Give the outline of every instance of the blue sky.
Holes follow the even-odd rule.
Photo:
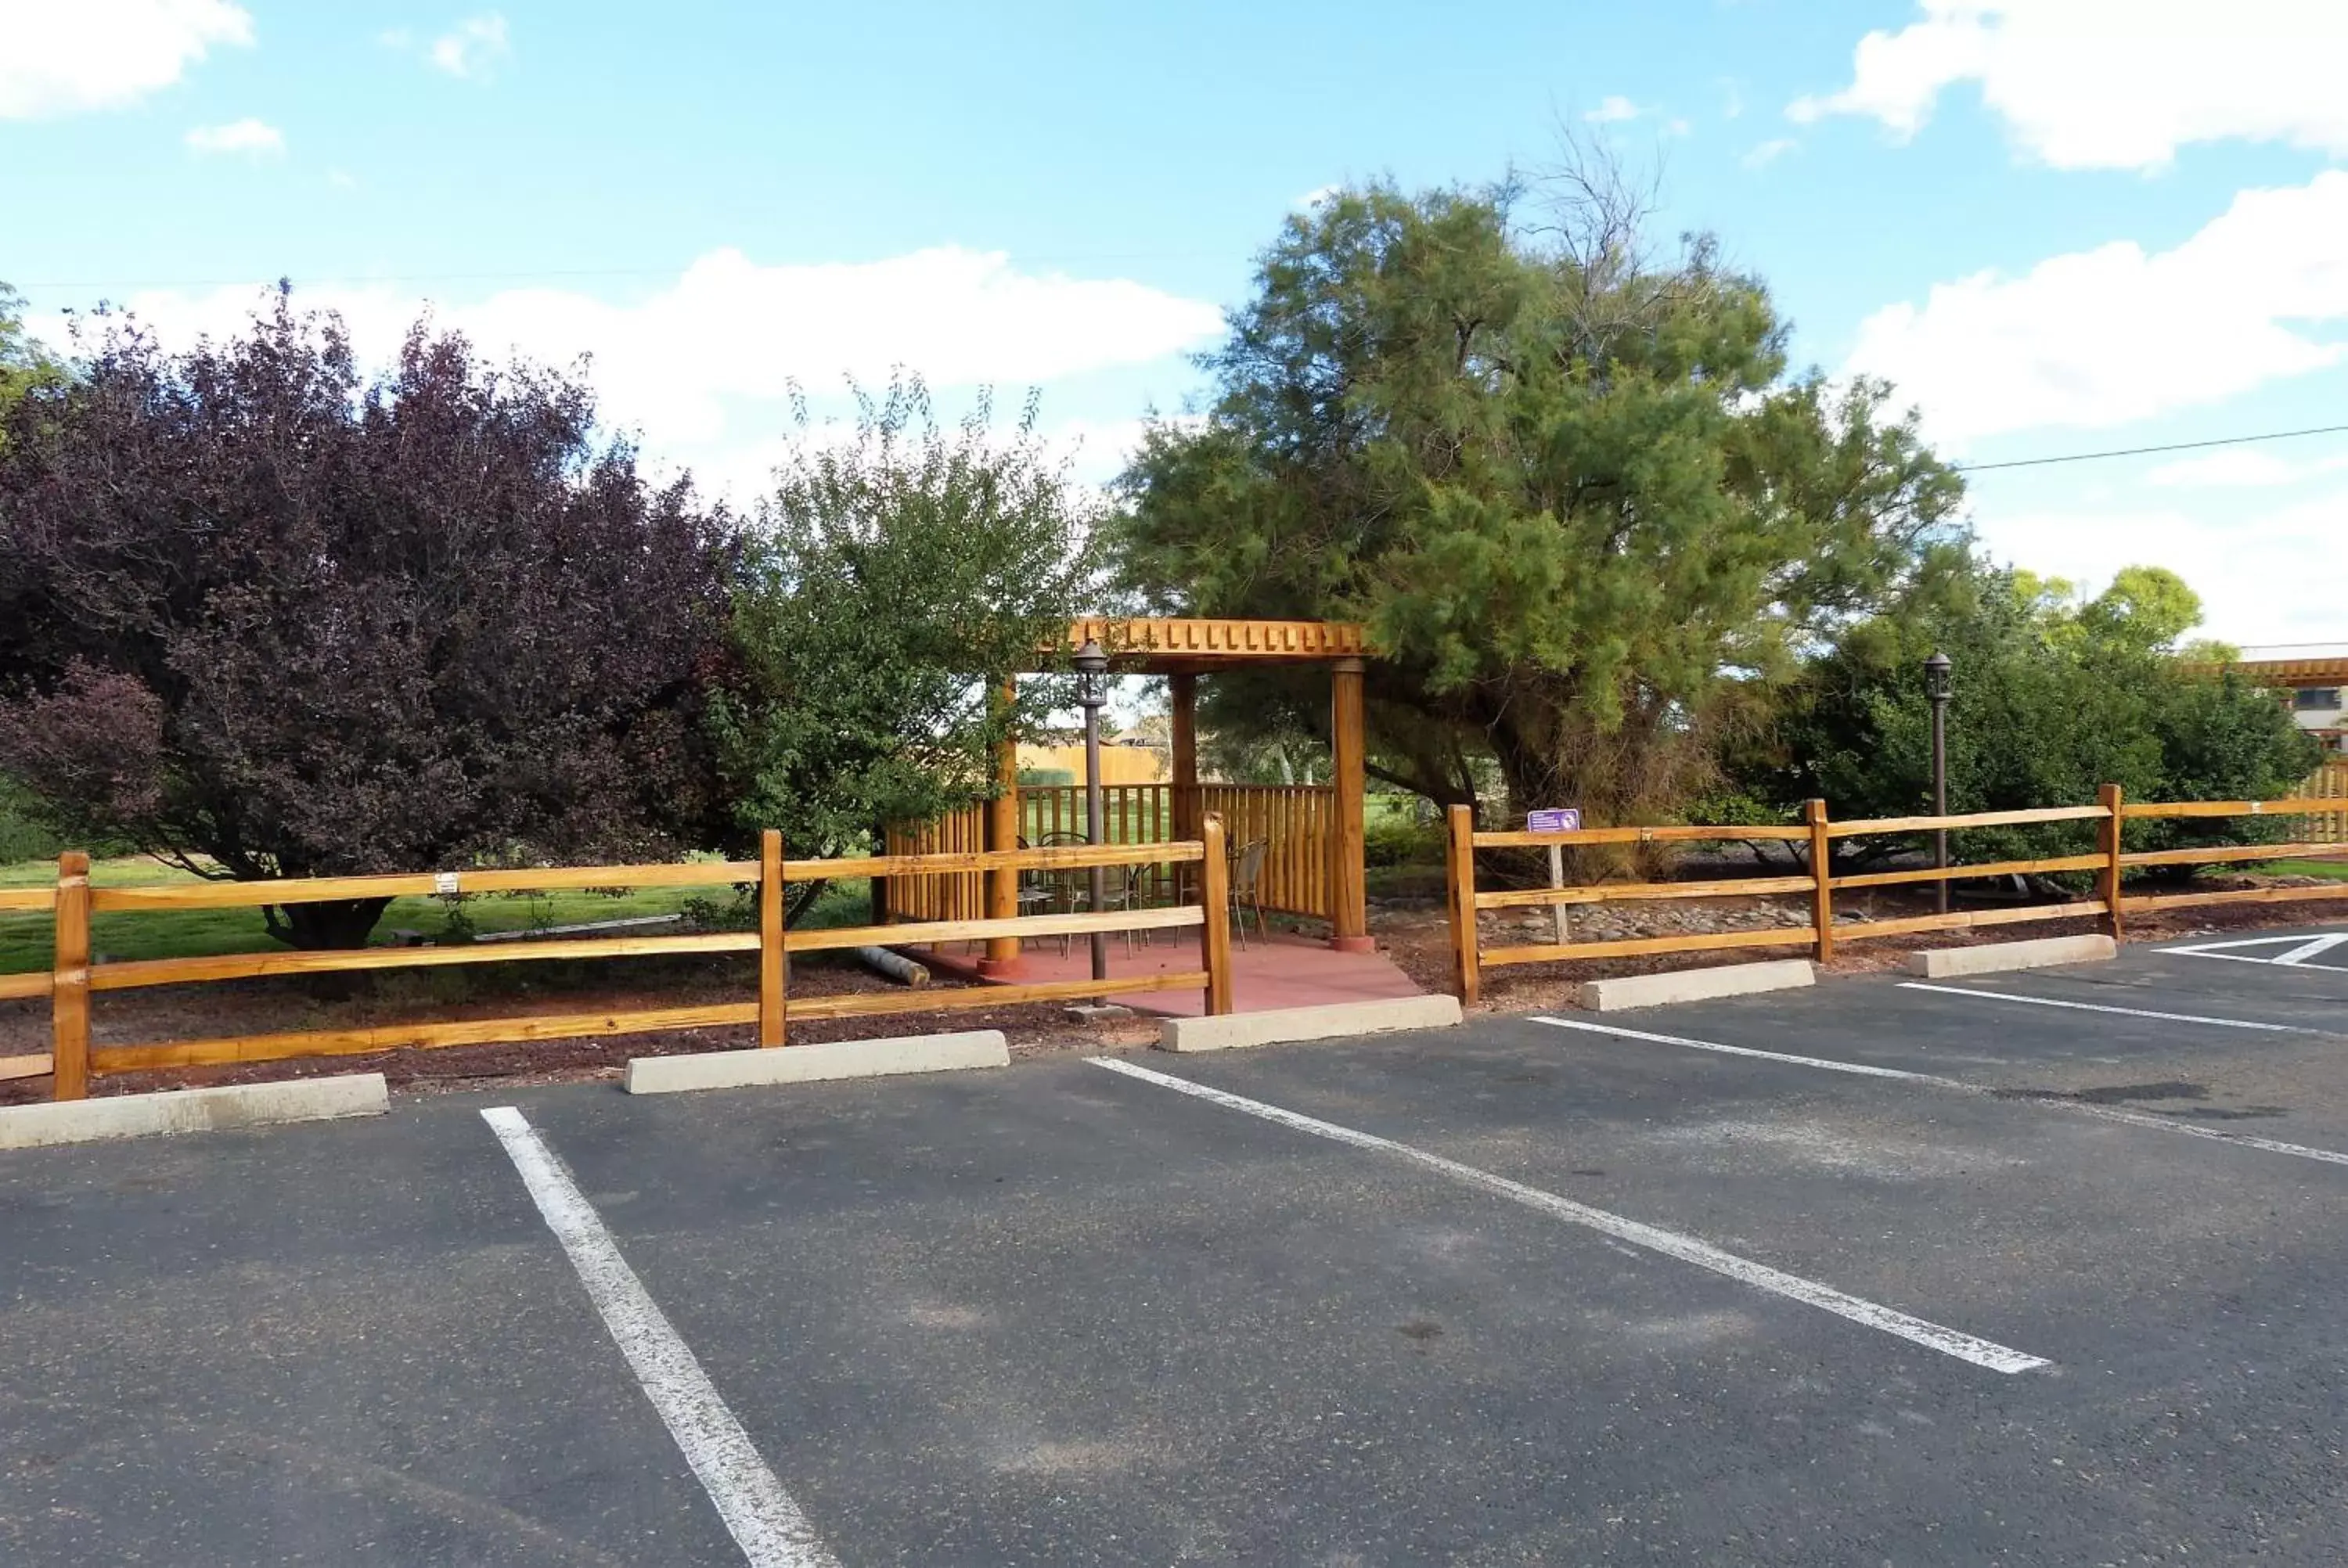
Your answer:
[[[591,350],[605,406],[658,456],[736,488],[755,482],[785,433],[782,387],[920,367],[952,402],[978,384],[1043,388],[1045,424],[1107,473],[1146,408],[1177,409],[1200,387],[1188,359],[1248,288],[1251,257],[1308,192],[1354,178],[1475,182],[1550,159],[1567,124],[1663,171],[1663,236],[1700,228],[1771,282],[1806,364],[1891,376],[1951,456],[1985,463],[2348,421],[2348,5],[2320,0],[1698,0],[1648,4],[722,5],[282,5],[264,0],[0,0],[0,275],[26,293],[44,334],[101,297],[131,304],[170,336],[232,327],[261,281],[291,275],[300,298],[343,310],[377,353],[426,302],[489,347],[560,360]],[[2348,636],[2348,436],[1978,475],[1973,520],[1993,554],[2092,582],[2133,559],[2173,565],[2205,592],[2215,633],[2252,643]]]

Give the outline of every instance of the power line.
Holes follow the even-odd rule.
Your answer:
[[[2227,446],[2256,442],[2333,434],[2348,433],[2348,425],[2336,425],[2187,442],[1985,463],[1952,465],[1957,472],[1979,472]]]

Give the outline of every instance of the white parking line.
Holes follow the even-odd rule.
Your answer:
[[[2302,967],[2313,958],[2348,942],[2348,934],[2330,934],[2317,937],[2302,945],[2280,955],[2271,960],[2274,965],[2281,967]]]
[[[2348,933],[2330,933],[2305,939],[2302,933],[2173,946],[2154,949],[2165,955],[2188,956],[2272,967],[2313,968],[2333,970],[2337,967],[2316,965],[2312,960],[2348,941]],[[2272,957],[2260,957],[2240,949],[2280,948],[2291,943],[2300,944]]]
[[[1961,1081],[1904,1070],[1771,1051],[1542,1015],[1535,1015],[1529,1020],[1558,1028],[1684,1047],[1719,1054],[1751,1058],[1863,1076],[1913,1081],[1938,1087],[1973,1091],[1975,1087]]]
[[[794,1500],[785,1491],[699,1364],[627,1264],[600,1217],[526,1119],[514,1107],[490,1107],[480,1112],[501,1142],[546,1223],[560,1241],[615,1342],[753,1568],[839,1568]]]
[[[1974,1365],[2008,1375],[2048,1366],[2047,1360],[1930,1322],[1726,1252],[1706,1242],[1598,1209],[1384,1137],[1323,1121],[1113,1058],[1095,1058],[1091,1064],[1238,1112],[1354,1147],[1395,1155],[1480,1190],[1645,1249],[1696,1266],[1742,1283],[1820,1309]]]
[[[2075,1010],[2083,1010],[2155,1020],[2271,1032],[2316,1032],[2305,1028],[2250,1020],[2176,1013],[1911,981],[1897,982],[1903,989],[1979,999]]]
[[[1720,1054],[1758,1059],[1859,1076],[1896,1079],[1988,1098],[2020,1099],[2100,1120],[2209,1140],[2321,1163],[2348,1166],[2348,1154],[2072,1099],[2053,1093],[2014,1092],[1939,1076],[1626,1030],[1617,1027],[1537,1015],[1529,1020],[1559,1028],[1669,1044]]]

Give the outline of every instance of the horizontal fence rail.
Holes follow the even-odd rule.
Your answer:
[[[2320,793],[2313,781],[2299,797],[2266,802],[2127,803],[2118,786],[2105,786],[2096,804],[1835,822],[1823,801],[1808,802],[1803,825],[1742,826],[1688,825],[1581,828],[1565,832],[1477,831],[1469,807],[1452,807],[1446,851],[1447,902],[1455,986],[1466,1004],[1477,1000],[1484,969],[1529,964],[1760,948],[1808,947],[1819,961],[1830,960],[1838,944],[1924,933],[2083,918],[2100,919],[2116,937],[2127,913],[2207,905],[2348,898],[2348,886],[2269,887],[2124,896],[2122,879],[2130,868],[2249,863],[2348,855],[2348,769],[2342,769],[2339,794]],[[1806,845],[1807,867],[1801,875],[1689,881],[1567,885],[1553,853],[1550,886],[1482,890],[1476,885],[1478,851],[1773,840]],[[1838,842],[1871,835],[1898,836],[2075,822],[2096,825],[2094,851],[2024,859],[1834,875],[1831,850]],[[1572,939],[1570,912],[1596,906],[1722,897],[1805,897],[1807,918],[1800,924],[1750,929],[1592,940]],[[1949,911],[1838,926],[1834,903],[1838,893],[1975,879],[2092,873],[2095,889],[2089,897],[2005,907]],[[2302,825],[2289,844],[2126,851],[2121,835],[2130,821],[2291,816]],[[1486,910],[1550,909],[1555,940],[1484,947],[1478,917]]]
[[[2237,863],[2291,858],[2336,858],[2348,854],[2348,799],[2342,794],[2307,794],[2282,801],[2128,804],[2121,808],[2125,820],[2193,820],[2248,816],[2289,816],[2305,825],[2296,843],[2253,846],[2206,846],[2178,850],[2122,853],[2116,858],[2122,867]],[[2342,897],[2348,892],[2337,884],[2308,886],[2271,886],[2130,896],[2119,900],[2121,910],[2150,912],[2188,907],[2245,904],[2282,904]],[[2306,788],[2326,785],[2326,776],[2321,773]],[[2342,769],[2340,778],[2348,782],[2348,769]]]
[[[89,1074],[756,1024],[760,1046],[783,1046],[788,1021],[984,1008],[1196,987],[1210,1014],[1232,1009],[1225,826],[1210,814],[1195,840],[1057,845],[1000,852],[971,847],[823,859],[786,860],[779,834],[764,834],[760,860],[294,879],[92,888],[86,854],[62,856],[55,887],[11,891],[0,910],[54,914],[57,938],[51,972],[0,976],[0,999],[51,999],[51,1050],[0,1059],[0,1079],[50,1075],[56,1099],[83,1098]],[[395,1024],[190,1040],[93,1044],[89,1007],[93,993],[275,976],[468,965],[734,953],[758,955],[756,999],[691,1006]],[[88,928],[91,913],[273,906],[410,895],[732,884],[756,890],[757,930],[323,951],[294,950],[93,963]],[[790,955],[902,944],[1200,927],[1201,965],[1197,970],[1073,981],[790,998]],[[998,868],[1027,873],[1132,866],[1167,871],[1196,865],[1198,900],[1159,907],[1054,912],[989,919],[978,911],[922,921],[787,930],[784,898],[789,886],[857,876],[938,884]]]

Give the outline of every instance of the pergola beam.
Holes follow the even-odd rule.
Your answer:
[[[1065,651],[1071,651],[1091,638],[1110,653],[1117,672],[1161,675],[1206,672],[1236,665],[1272,663],[1304,664],[1362,657],[1368,651],[1365,629],[1356,623],[1198,618],[1087,618],[1071,625]]]

